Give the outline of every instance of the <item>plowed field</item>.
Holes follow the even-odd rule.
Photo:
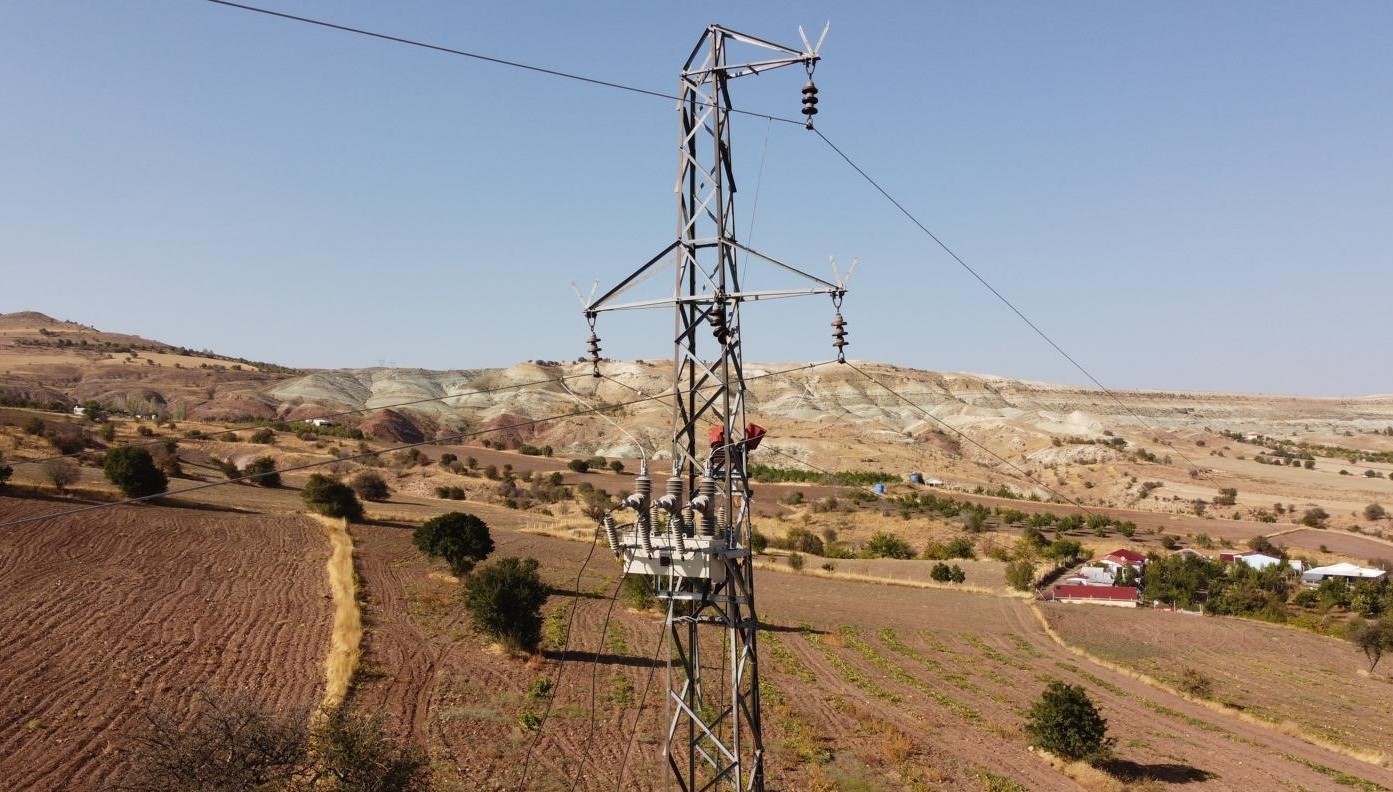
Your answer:
[[[1020,727],[1026,710],[1051,678],[1085,686],[1118,737],[1116,771],[1152,788],[1259,790],[1391,789],[1391,771],[1182,699],[1086,661],[1053,643],[1021,600],[834,580],[809,575],[761,572],[762,666],[770,789],[1078,790],[1077,783],[1031,752]],[[664,784],[658,737],[664,669],[653,665],[661,622],[618,605],[606,636],[600,634],[615,586],[617,563],[600,547],[581,581],[570,653],[548,652],[543,665],[502,657],[473,635],[457,598],[458,586],[414,553],[408,530],[355,526],[368,610],[368,671],[357,691],[357,706],[385,710],[412,724],[414,737],[429,748],[444,788],[515,789],[547,697],[526,692],[540,677],[555,682],[555,700],[531,760],[528,790],[568,789],[579,771],[578,789],[660,789]],[[569,592],[588,549],[585,544],[496,530],[497,556],[530,555],[541,559],[545,578]],[[547,607],[564,613],[573,598],[558,592]],[[1093,789],[1121,788],[1114,780],[1083,779]],[[617,772],[632,737],[632,747],[621,787]]]
[[[315,705],[323,687],[323,662],[333,615],[324,572],[328,549],[321,527],[306,518],[251,516],[157,507],[119,507],[57,520],[29,523],[0,530],[0,789],[31,792],[95,790],[128,770],[125,736],[140,726],[142,713],[155,709],[183,711],[200,691],[238,697],[279,709]],[[0,521],[56,510],[57,504],[0,498]]]
[[[1211,617],[1163,611],[1059,606],[1045,609],[1050,624],[1066,641],[1104,659],[1130,667],[1173,685],[1180,682],[1184,668],[1194,668],[1212,679],[1211,697],[1267,721],[1293,723],[1319,737],[1349,748],[1388,752],[1393,748],[1393,701],[1388,680],[1359,673],[1368,666],[1363,654],[1346,641],[1247,620]]]

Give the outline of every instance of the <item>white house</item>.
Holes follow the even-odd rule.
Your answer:
[[[338,425],[334,421],[324,418],[313,418],[308,420],[308,423],[317,427],[330,427]]]
[[[1314,585],[1331,578],[1341,578],[1351,583],[1361,580],[1378,580],[1384,578],[1387,574],[1383,569],[1361,567],[1347,562],[1341,562],[1336,564],[1320,567],[1314,567],[1304,573],[1302,577],[1303,583]]]

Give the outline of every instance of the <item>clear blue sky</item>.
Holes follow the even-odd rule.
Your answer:
[[[833,24],[817,74],[822,100],[818,126],[1107,385],[1339,395],[1393,392],[1393,56],[1393,4],[1382,2],[738,3],[725,6],[642,2],[549,4],[271,0],[277,9],[665,91],[707,22],[796,45],[797,28]],[[223,353],[304,366],[475,367],[583,355],[586,330],[569,283],[615,282],[672,238],[676,127],[671,103],[259,16],[194,0],[0,3],[0,311],[30,310]],[[828,256],[863,259],[845,306],[855,357],[939,370],[966,370],[1061,382],[1083,382],[1074,370],[866,185],[810,132],[743,118],[734,130],[740,211],[754,246],[823,274]],[[747,315],[747,357],[766,361],[828,358],[829,304],[754,306]],[[671,318],[651,313],[601,323],[607,355],[666,357]],[[737,106],[795,116],[803,75],[795,68],[735,83]]]

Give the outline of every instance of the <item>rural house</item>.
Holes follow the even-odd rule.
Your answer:
[[[1071,604],[1091,604],[1118,607],[1137,607],[1139,590],[1134,587],[1127,587],[1088,585],[1055,585],[1044,595],[1044,599]]]
[[[1361,580],[1378,580],[1384,578],[1387,574],[1383,569],[1361,567],[1347,562],[1341,562],[1336,564],[1320,567],[1314,567],[1304,573],[1302,577],[1303,583],[1310,585],[1317,585],[1326,579],[1335,578],[1345,579],[1349,584]]]

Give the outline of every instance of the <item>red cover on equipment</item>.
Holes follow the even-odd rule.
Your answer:
[[[720,425],[713,425],[708,430],[708,440],[711,447],[714,448],[724,443],[724,427]]]
[[[763,438],[766,433],[765,429],[753,423],[748,423],[745,429],[746,438],[745,443],[747,451],[753,451],[758,447]]]

